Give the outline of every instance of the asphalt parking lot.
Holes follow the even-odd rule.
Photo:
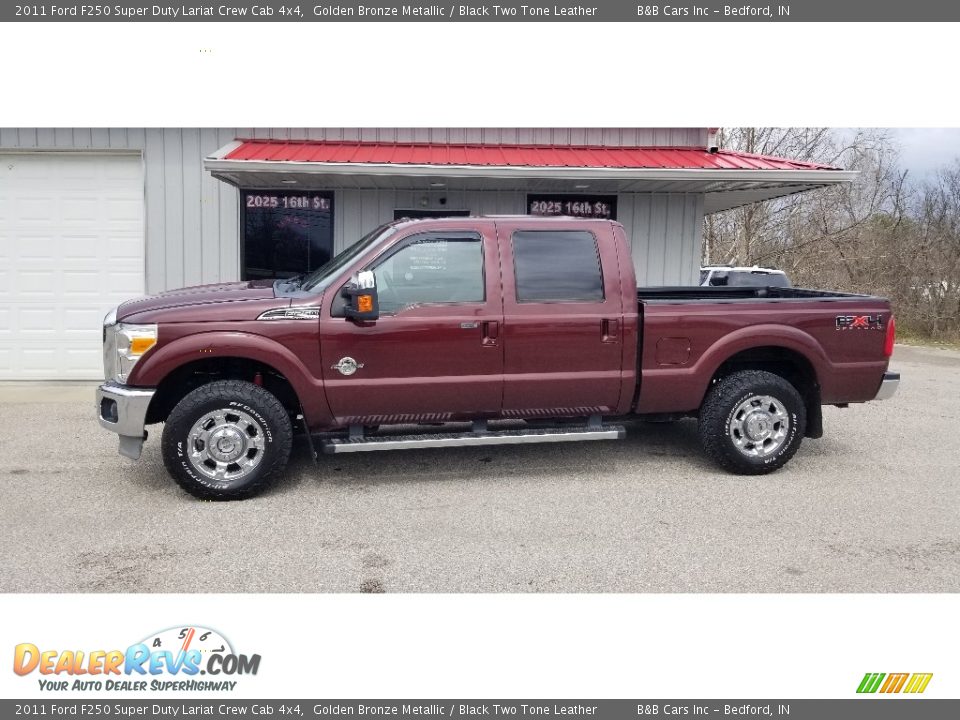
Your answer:
[[[789,466],[766,478],[723,474],[701,455],[692,420],[673,424],[635,423],[623,442],[410,451],[325,457],[314,468],[302,439],[296,444],[288,474],[264,496],[238,503],[201,503],[182,491],[167,476],[160,457],[158,427],[138,464],[116,455],[116,437],[100,429],[94,418],[92,385],[0,385],[1,592],[958,592],[960,581],[960,352],[898,345],[893,366],[904,374],[899,394],[890,401],[825,411],[826,438],[805,442]]]

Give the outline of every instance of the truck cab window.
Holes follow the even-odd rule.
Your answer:
[[[484,302],[485,298],[482,243],[479,237],[463,238],[430,237],[416,240],[400,249],[372,268],[376,278],[381,313],[395,313],[405,307],[421,304]]]
[[[513,234],[513,250],[516,279],[517,302],[600,302],[604,300],[603,281],[596,239],[592,233],[580,231],[518,231]]]

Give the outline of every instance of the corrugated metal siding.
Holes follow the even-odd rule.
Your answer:
[[[440,191],[370,190],[343,189],[335,191],[334,206],[334,233],[335,251],[340,251],[378,225],[393,220],[395,209],[468,210],[473,214],[521,214],[525,210],[526,193],[511,191],[462,191],[452,190]],[[447,198],[446,205],[440,205],[439,198]],[[423,199],[427,199],[427,205],[422,204]]]
[[[162,129],[2,128],[0,132],[0,148],[10,150],[30,150],[136,151],[142,153],[145,169],[146,290],[152,292],[189,285],[237,279],[239,273],[238,195],[236,190],[213,178],[203,169],[202,158],[237,137],[237,129]]]
[[[678,285],[695,283],[698,277],[703,211],[703,196],[698,194],[620,194],[618,198],[618,217],[632,243],[632,253],[640,285]],[[469,210],[472,214],[522,214],[526,207],[526,193],[521,191],[446,191],[442,192],[344,189],[335,191],[334,231],[336,251],[340,251],[378,225],[393,219],[395,209]],[[438,202],[441,197],[448,199],[444,206]]]
[[[703,196],[699,194],[621,194],[618,201],[618,217],[632,243],[632,255],[637,272],[639,284],[651,286],[695,284],[698,279],[703,216]]]
[[[142,153],[145,165],[146,288],[149,293],[191,284],[233,280],[239,277],[239,197],[236,189],[210,176],[202,167],[202,158],[238,137],[362,140],[397,142],[553,143],[558,144],[701,146],[707,142],[706,129],[455,129],[252,129],[248,128],[196,129],[50,128],[32,129],[0,128],[0,150],[128,150]],[[618,214],[633,241],[635,262],[641,284],[671,284],[696,280],[703,202],[699,195],[621,195]],[[511,214],[525,211],[525,192],[457,192],[431,193],[388,190],[338,190],[335,194],[335,246],[338,250],[381,222],[392,220],[394,208],[418,208],[425,193],[432,205],[442,193],[448,198],[447,209],[465,208],[480,214]]]

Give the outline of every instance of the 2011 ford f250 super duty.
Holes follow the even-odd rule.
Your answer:
[[[724,469],[743,474],[767,473],[787,463],[805,438],[822,436],[821,405],[847,405],[891,396],[900,376],[887,370],[894,339],[894,322],[888,301],[876,297],[782,287],[687,287],[638,289],[625,231],[617,222],[565,218],[471,217],[396,222],[380,227],[309,275],[285,280],[227,283],[172,291],[124,303],[105,317],[103,335],[106,381],[96,392],[100,425],[120,434],[120,453],[138,459],[149,424],[165,422],[161,446],[166,469],[190,494],[209,499],[237,499],[257,493],[287,462],[295,428],[328,453],[410,448],[620,438],[625,432],[616,419],[636,415],[660,420],[696,415],[703,447]]]

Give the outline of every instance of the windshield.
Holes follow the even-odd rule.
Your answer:
[[[339,276],[341,270],[352,263],[357,257],[370,248],[378,244],[394,233],[395,227],[388,225],[382,225],[369,233],[356,243],[347,248],[318,269],[307,275],[302,281],[301,288],[306,291],[315,291],[324,289]]]

